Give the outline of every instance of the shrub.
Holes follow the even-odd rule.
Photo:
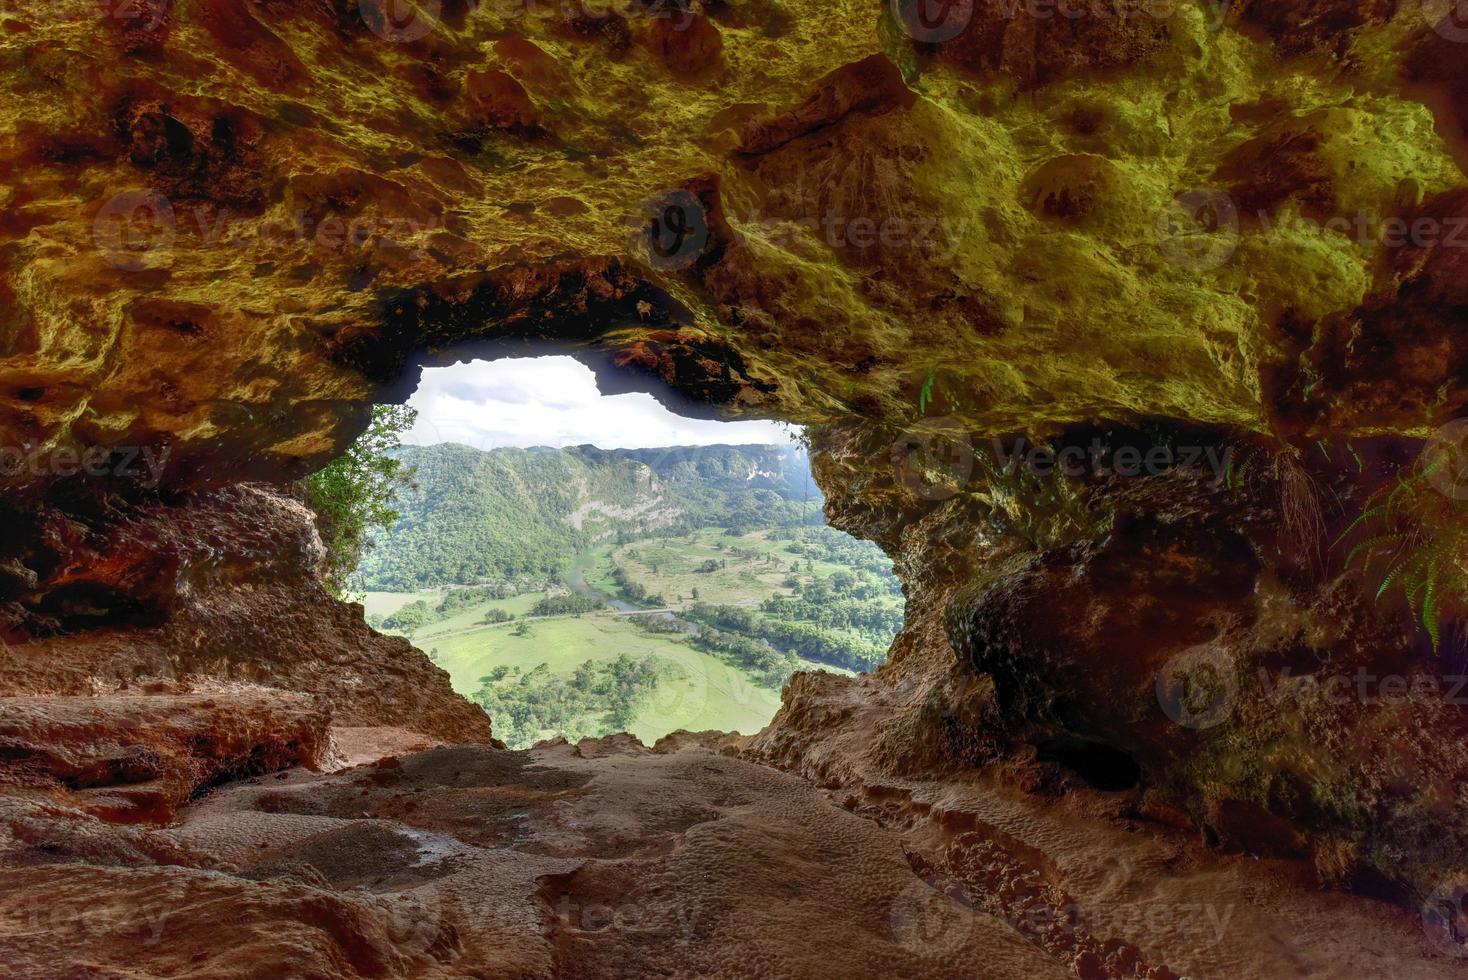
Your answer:
[[[401,435],[415,423],[417,412],[406,406],[374,405],[368,429],[339,457],[306,480],[305,501],[315,514],[317,527],[328,553],[322,575],[325,586],[340,598],[349,593],[349,581],[365,552],[372,547],[371,530],[392,528],[400,514],[391,506],[399,491],[411,485],[412,473],[391,453],[401,446]]]

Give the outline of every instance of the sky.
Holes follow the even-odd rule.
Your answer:
[[[416,424],[403,438],[409,444],[456,442],[479,448],[590,445],[605,449],[718,444],[783,444],[791,441],[793,430],[769,421],[720,422],[682,418],[661,407],[650,394],[638,393],[604,396],[598,391],[592,371],[569,356],[485,360],[444,368],[424,369],[422,383],[408,403],[420,413]]]

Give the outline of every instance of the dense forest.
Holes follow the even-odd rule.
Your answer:
[[[475,585],[527,577],[556,580],[564,575],[577,554],[598,541],[656,533],[672,535],[711,525],[740,531],[798,522],[817,516],[821,496],[810,480],[802,448],[773,446],[725,446],[609,451],[586,446],[557,449],[499,449],[484,451],[456,444],[404,447],[398,454],[416,483],[395,502],[401,517],[389,533],[379,534],[358,568],[353,584],[361,590],[406,591],[445,585]]]
[[[585,660],[568,676],[553,673],[545,662],[528,671],[501,666],[479,679],[481,687],[471,696],[496,719],[496,731],[512,749],[528,748],[542,731],[554,731],[570,739],[626,729],[640,704],[655,691],[660,681],[677,680],[681,676],[677,667],[652,656],[634,659],[624,654],[609,662]]]

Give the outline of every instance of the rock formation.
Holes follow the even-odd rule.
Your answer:
[[[0,9],[7,125],[0,139],[0,519],[0,954],[11,976],[581,976],[971,976],[1111,976],[1452,975],[1467,954],[1468,750],[1464,748],[1462,409],[1468,404],[1468,32],[1443,6],[1378,0],[1042,5],[683,0],[606,5],[452,0],[55,0]],[[907,623],[887,665],[871,677],[797,676],[773,725],[752,739],[682,734],[651,751],[622,739],[509,754],[424,655],[373,631],[315,581],[321,543],[291,488],[362,432],[372,403],[406,398],[422,366],[524,350],[575,352],[611,390],[649,389],[685,412],[809,424],[831,522],[888,550],[907,589]]]

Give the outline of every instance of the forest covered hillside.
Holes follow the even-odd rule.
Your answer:
[[[402,516],[392,530],[379,536],[360,564],[355,583],[364,590],[394,591],[561,576],[577,553],[599,542],[659,533],[675,534],[702,527],[726,527],[736,531],[820,521],[821,494],[810,479],[808,457],[800,446],[714,446],[602,451],[592,446],[481,450],[458,444],[403,447],[400,457],[413,469],[415,485],[395,503]]]

